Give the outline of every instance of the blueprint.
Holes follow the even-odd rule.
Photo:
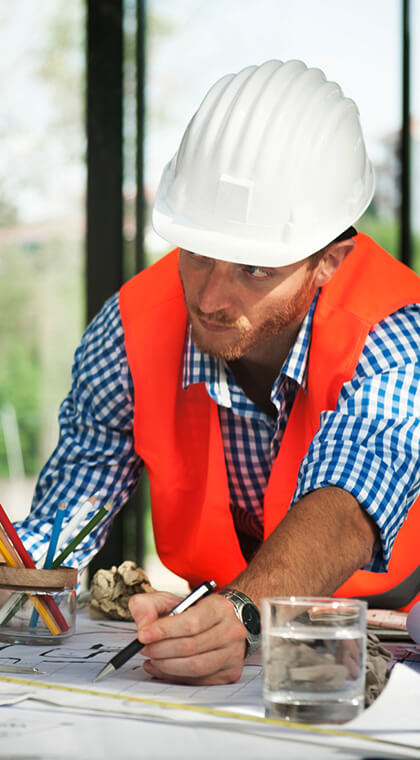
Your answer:
[[[142,668],[143,657],[139,653],[120,669],[96,684],[95,677],[104,665],[121,649],[134,639],[137,633],[134,624],[109,621],[91,621],[84,610],[78,617],[76,631],[68,640],[57,646],[46,645],[42,646],[15,644],[0,641],[0,683],[7,677],[9,685],[23,681],[32,688],[42,683],[59,687],[62,694],[75,689],[95,694],[117,695],[120,700],[125,697],[184,703],[188,704],[222,706],[227,705],[231,708],[252,710],[260,715],[264,715],[262,695],[262,668],[260,664],[246,664],[239,683],[208,687],[167,684],[152,679]],[[38,672],[12,676],[1,671],[2,664],[8,666],[36,668]]]
[[[0,642],[0,744],[2,752],[8,751],[13,758],[83,758],[82,747],[90,758],[116,758],[119,745],[114,733],[132,737],[134,758],[137,744],[146,740],[154,758],[165,757],[166,748],[160,745],[165,735],[171,744],[171,758],[223,757],[224,742],[228,740],[230,750],[241,749],[241,758],[254,757],[255,739],[264,740],[264,757],[277,757],[274,743],[283,742],[277,751],[292,759],[308,758],[308,741],[312,759],[378,756],[385,758],[420,757],[420,723],[418,709],[420,701],[420,675],[414,647],[412,664],[397,664],[382,695],[359,717],[342,727],[304,727],[265,719],[262,693],[263,679],[262,666],[255,657],[246,663],[240,680],[233,684],[207,687],[167,684],[151,678],[142,668],[143,658],[140,653],[119,670],[97,683],[94,679],[111,657],[135,637],[135,624],[108,621],[91,621],[84,610],[78,616],[76,631],[66,642],[56,646],[23,645]],[[2,666],[35,670],[11,674],[1,671]],[[72,752],[67,752],[67,736],[76,742]],[[197,735],[202,737],[197,748]]]

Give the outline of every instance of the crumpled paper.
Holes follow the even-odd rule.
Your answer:
[[[90,599],[88,607],[91,617],[95,619],[105,617],[118,620],[132,621],[133,619],[128,607],[129,598],[134,594],[141,593],[149,593],[155,590],[151,585],[148,577],[142,568],[137,567],[134,561],[125,561],[117,567],[113,566],[110,570],[100,569],[93,576],[90,586]]]
[[[389,664],[392,659],[392,655],[386,648],[381,645],[380,640],[376,634],[368,631],[367,640],[366,675],[365,690],[365,707],[369,706],[379,695],[385,686],[390,674]]]

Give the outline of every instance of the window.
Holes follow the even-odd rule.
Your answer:
[[[0,12],[2,117],[0,125],[0,340],[2,363],[0,370],[0,498],[14,519],[24,516],[30,505],[36,474],[56,443],[58,405],[69,387],[72,356],[83,326],[83,268],[85,171],[84,162],[84,3],[80,0],[70,3],[60,0],[45,0],[41,3],[4,4]]]
[[[89,244],[87,271],[84,264],[85,234],[84,216],[86,191],[84,94],[86,87],[85,44],[88,10],[106,11],[120,1],[46,0],[38,3],[5,4],[0,13],[1,74],[3,117],[0,122],[0,342],[2,361],[0,372],[0,496],[14,520],[23,516],[29,508],[35,477],[57,441],[57,407],[69,387],[72,355],[84,327],[86,311],[84,295],[87,278],[104,277],[112,262],[98,255],[93,266]],[[115,120],[115,167],[123,141],[122,175],[111,170],[124,211],[122,220],[104,186],[104,204],[97,199],[95,226],[113,216],[115,240],[123,239],[124,246],[113,246],[112,276],[113,290],[136,271],[135,238],[139,194],[136,189],[136,36],[142,40],[141,13],[146,7],[145,104],[144,146],[140,136],[137,153],[144,155],[145,247],[146,266],[169,249],[167,244],[156,236],[150,225],[150,209],[163,167],[175,152],[187,122],[214,81],[227,72],[273,58],[302,58],[308,65],[321,67],[330,79],[338,79],[346,95],[357,101],[367,144],[376,169],[377,189],[372,205],[358,225],[396,256],[400,251],[400,174],[402,11],[403,0],[325,0],[317,4],[310,0],[211,0],[147,0],[124,0],[123,132],[119,134],[119,113]],[[413,265],[420,272],[420,87],[420,52],[415,43],[420,35],[420,10],[414,2],[411,11],[412,146],[411,157],[412,216],[415,250]],[[103,78],[95,97],[105,99],[108,83]],[[121,57],[117,50],[114,63],[119,69],[113,81],[121,77]],[[98,34],[103,53],[111,54]],[[119,536],[135,535],[131,527]]]

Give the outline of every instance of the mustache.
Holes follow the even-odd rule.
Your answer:
[[[204,320],[205,321],[217,324],[221,326],[225,326],[232,327],[237,324],[237,319],[233,319],[228,317],[223,311],[218,311],[210,313],[205,313],[200,310],[199,307],[190,307],[190,313],[195,316]]]

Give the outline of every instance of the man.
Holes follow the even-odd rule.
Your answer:
[[[220,590],[179,616],[167,617],[176,600],[165,592],[133,597],[131,607],[148,659],[144,667],[152,676],[192,683],[222,683],[239,678],[245,657],[259,645],[258,608],[263,595],[350,595],[396,607],[411,604],[420,590],[417,539],[420,526],[419,505],[419,278],[352,227],[370,203],[374,190],[373,172],[365,150],[356,105],[320,72],[298,61],[271,61],[222,78],[209,92],[186,130],[177,154],[164,170],[152,218],[157,232],[179,248],[128,283],[106,305],[88,329],[75,355],[72,390],[60,409],[61,434],[58,447],[41,474],[31,515],[21,527],[23,540],[36,552],[50,528],[52,506],[62,499],[72,510],[82,496],[100,489],[103,500],[112,496],[117,511],[137,482],[143,464],[148,469],[157,552],[166,565],[194,585],[214,578]],[[104,539],[103,526],[82,545],[80,563],[86,562]]]

